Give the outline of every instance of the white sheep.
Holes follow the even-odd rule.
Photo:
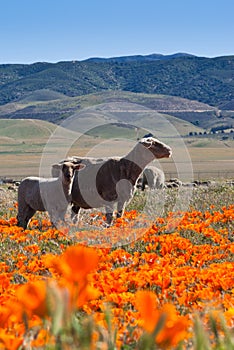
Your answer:
[[[53,166],[59,171],[59,177],[55,178],[28,177],[22,180],[18,189],[18,213],[17,218],[18,222],[18,226],[22,227],[26,229],[29,221],[36,212],[37,211],[48,211],[52,223],[55,225],[60,221],[64,222],[64,218],[68,205],[71,201],[71,190],[75,172],[75,170],[80,170],[86,166],[81,164],[75,164],[70,162],[66,162],[62,164],[57,164]]]
[[[143,192],[145,190],[145,186],[148,185],[150,189],[161,189],[165,187],[165,176],[164,172],[160,169],[154,166],[148,166],[143,170],[142,179],[141,188]]]

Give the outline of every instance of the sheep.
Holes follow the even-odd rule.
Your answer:
[[[168,182],[167,180],[166,187],[169,188],[178,188],[183,185],[181,181],[180,180],[176,178],[174,178],[170,179]]]
[[[146,184],[147,185],[152,189],[163,189],[165,186],[165,177],[164,172],[160,169],[154,166],[147,166],[143,171],[142,175],[141,186],[142,191],[146,190],[145,189]]]
[[[133,196],[136,186],[137,180],[145,166],[156,158],[169,158],[172,152],[170,147],[153,137],[148,137],[140,140],[132,150],[125,157],[120,157],[110,158],[98,161],[93,160],[88,161],[79,157],[73,157],[78,161],[87,165],[83,171],[75,174],[71,192],[72,198],[72,216],[73,222],[77,221],[80,208],[87,209],[96,208],[105,206],[106,218],[107,227],[111,225],[113,218],[114,203],[117,203],[117,218],[123,215],[126,205]]]
[[[28,177],[22,180],[18,189],[18,206],[17,225],[26,229],[29,221],[36,212],[37,211],[48,211],[52,223],[55,225],[60,221],[64,222],[64,218],[68,205],[71,201],[71,194],[72,184],[76,170],[80,170],[86,166],[82,164],[74,164],[70,162],[65,162],[65,163],[52,166],[59,171],[59,177],[55,178]]]

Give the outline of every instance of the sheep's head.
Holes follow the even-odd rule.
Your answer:
[[[71,184],[72,181],[76,170],[81,170],[86,167],[85,166],[84,164],[75,164],[71,162],[66,162],[59,164],[55,164],[51,167],[59,171],[59,175],[61,178],[63,183],[66,184]]]
[[[170,147],[157,139],[153,137],[148,137],[146,138],[142,138],[139,142],[139,143],[153,153],[154,157],[158,159],[161,158],[168,158],[172,155],[172,151]]]

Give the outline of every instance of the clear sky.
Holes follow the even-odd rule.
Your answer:
[[[92,57],[108,57],[140,54],[144,55],[153,53],[170,54],[178,52],[185,52],[200,56],[213,57],[234,54],[234,0],[82,0],[0,0],[0,63],[13,63],[54,62],[72,60],[81,60]]]

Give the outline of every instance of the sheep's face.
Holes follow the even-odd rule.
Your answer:
[[[158,159],[161,158],[167,158],[171,157],[172,153],[172,152],[171,148],[167,145],[163,143],[155,138],[151,137],[147,138],[144,138],[139,142],[150,151],[153,153],[154,157]]]
[[[69,165],[68,166],[65,162],[62,166],[62,171],[63,183],[70,184],[72,181],[74,174],[74,170],[73,166]]]
[[[68,184],[68,185],[72,183],[75,171],[83,169],[86,166],[83,164],[74,164],[70,162],[66,162],[60,165],[61,168],[60,168],[62,176],[62,181],[64,184]]]

